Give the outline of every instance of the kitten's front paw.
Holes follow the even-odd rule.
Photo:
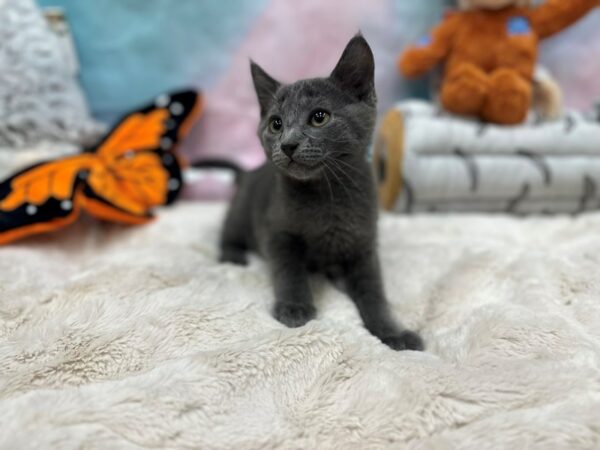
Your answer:
[[[407,330],[395,335],[388,336],[381,338],[382,342],[394,350],[400,351],[405,350],[411,350],[420,351],[424,350],[424,345],[423,341],[417,333]]]
[[[287,303],[279,302],[275,305],[274,316],[278,321],[291,328],[296,328],[304,325],[316,316],[316,310],[314,306],[310,304],[296,303]]]

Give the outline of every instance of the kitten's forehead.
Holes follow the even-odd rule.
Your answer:
[[[310,107],[317,103],[323,102],[332,103],[339,97],[339,93],[328,79],[316,79],[302,80],[295,83],[283,86],[279,91],[277,95],[277,102],[281,108],[285,110],[294,109],[300,109],[306,107]]]

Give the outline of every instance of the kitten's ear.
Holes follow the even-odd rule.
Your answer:
[[[330,76],[330,78],[344,89],[362,101],[375,100],[374,76],[375,68],[375,64],[372,51],[364,37],[360,33],[350,40],[345,49],[340,60]]]
[[[274,99],[275,95],[281,84],[270,76],[258,65],[251,60],[251,72],[255,89],[258,97],[261,112],[261,116],[264,116],[269,109]]]

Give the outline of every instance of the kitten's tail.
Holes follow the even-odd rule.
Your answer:
[[[222,169],[229,170],[233,172],[235,176],[235,181],[236,185],[239,185],[241,178],[244,173],[243,169],[239,166],[231,161],[216,159],[208,159],[206,160],[198,161],[191,163],[191,167],[195,168],[204,169]]]

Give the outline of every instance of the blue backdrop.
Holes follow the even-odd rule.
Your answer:
[[[239,45],[268,4],[268,0],[98,0],[91,1],[73,0],[38,0],[42,6],[59,6],[65,9],[73,31],[81,63],[81,79],[94,113],[101,119],[112,121],[123,112],[160,92],[192,83],[208,89],[229,65],[229,56]],[[444,0],[391,0],[404,36],[417,36],[439,19]],[[399,41],[393,51],[399,51],[402,45]],[[369,0],[347,0],[362,2]]]

